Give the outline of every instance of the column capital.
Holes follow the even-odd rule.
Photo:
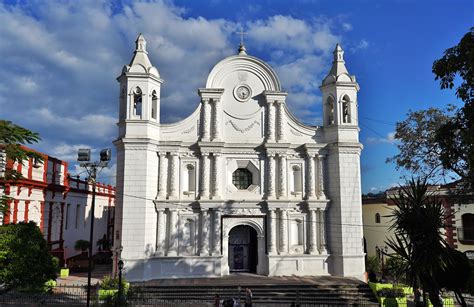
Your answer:
[[[179,156],[179,152],[170,152],[170,155],[174,157],[177,156]]]
[[[201,103],[206,104],[210,102],[210,98],[206,97],[201,97]]]

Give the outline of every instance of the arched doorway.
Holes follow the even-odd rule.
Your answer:
[[[243,225],[239,225],[233,228],[232,228],[229,234],[228,253],[228,260],[230,272],[245,272],[256,273],[256,270],[258,262],[257,232],[251,226]]]

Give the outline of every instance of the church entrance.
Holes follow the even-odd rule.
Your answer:
[[[257,232],[250,226],[239,225],[231,229],[229,236],[228,259],[230,272],[245,272],[256,273],[256,269],[258,261],[257,254],[258,254],[257,245]]]

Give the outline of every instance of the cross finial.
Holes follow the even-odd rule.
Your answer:
[[[248,33],[243,31],[243,27],[241,26],[240,32],[235,32],[240,35],[240,40],[239,53],[240,55],[245,54],[246,54],[246,48],[245,48],[243,40],[244,40],[244,35],[247,35]]]

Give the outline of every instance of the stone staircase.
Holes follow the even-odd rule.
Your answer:
[[[245,297],[245,288],[249,287],[253,294],[253,301],[256,306],[289,306],[293,303],[301,305],[314,306],[378,306],[377,300],[368,285],[354,279],[331,277],[265,277],[255,276],[235,276],[210,279],[178,280],[162,280],[135,284],[136,294],[143,302],[148,302],[153,306],[153,302],[170,301],[192,301],[196,302],[196,306],[201,305],[197,302],[202,302],[202,306],[213,302],[215,294],[219,294],[221,299],[239,298],[239,294],[242,303]]]

